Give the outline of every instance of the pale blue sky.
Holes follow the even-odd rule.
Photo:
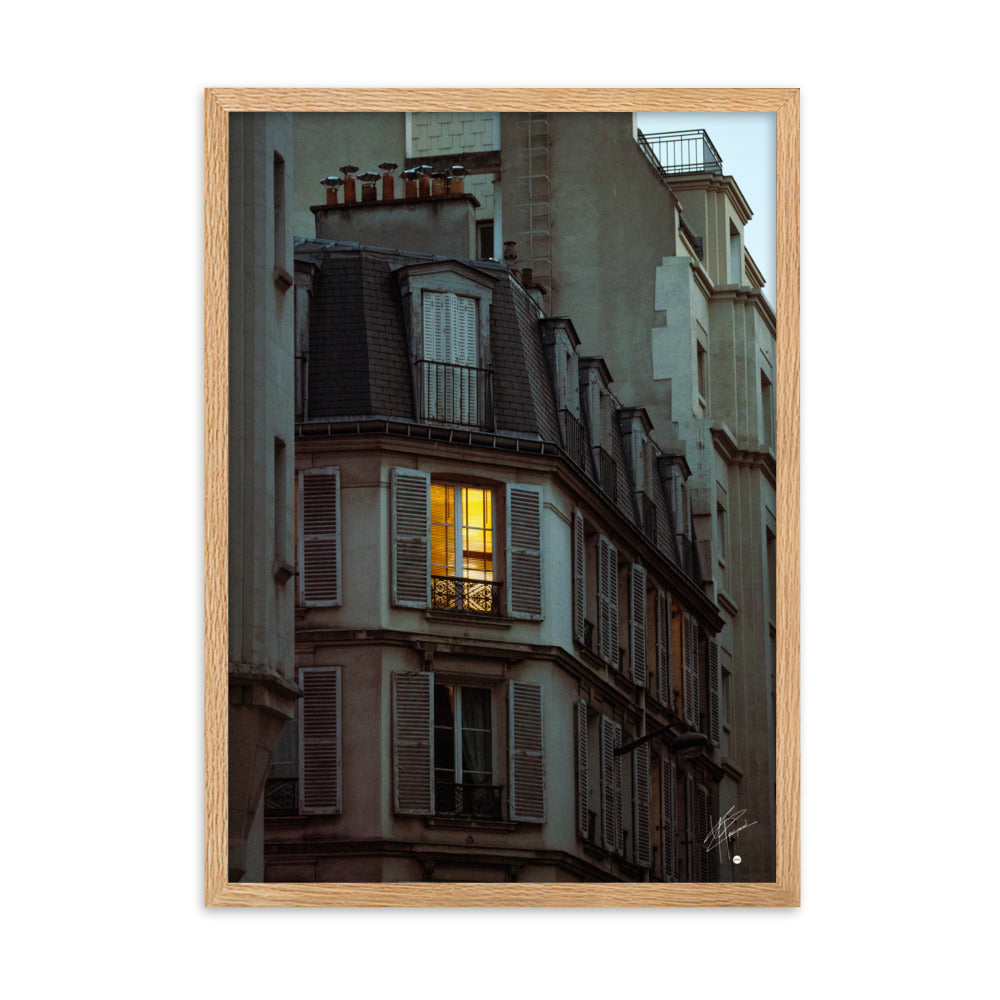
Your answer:
[[[753,217],[746,228],[745,244],[766,279],[764,293],[772,305],[776,303],[776,119],[775,113],[717,113],[642,113],[638,115],[639,128],[646,134],[701,128],[707,132],[722,159],[724,173],[734,177],[753,211]]]

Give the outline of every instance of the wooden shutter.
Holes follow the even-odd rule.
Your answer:
[[[617,551],[614,545],[602,535],[599,540],[598,590],[600,642],[600,654],[602,659],[616,668],[619,666],[618,609],[618,580]]]
[[[602,716],[600,736],[601,765],[601,789],[602,841],[605,849],[616,853],[620,852],[623,838],[622,823],[622,799],[621,760],[613,751],[621,746],[621,726],[608,717]]]
[[[696,788],[696,836],[698,843],[697,857],[698,861],[697,876],[696,881],[709,882],[711,877],[710,871],[711,859],[710,853],[706,849],[706,840],[708,836],[710,823],[710,808],[709,791],[704,785],[698,784]]]
[[[661,758],[661,838],[662,876],[665,881],[675,881],[678,877],[678,832],[676,788],[677,778],[676,764],[672,757],[664,754]]]
[[[576,641],[582,645],[585,641],[586,589],[586,558],[583,515],[578,509],[574,511],[573,524],[573,604],[574,634]]]
[[[589,834],[589,778],[588,755],[588,712],[586,700],[581,700],[575,704],[575,733],[577,780],[577,825],[579,833],[586,840]]]
[[[542,588],[541,514],[542,506],[540,487],[509,484],[507,490],[507,516],[508,534],[507,557],[508,608],[510,617],[540,621],[543,616]]]
[[[672,685],[670,640],[671,636],[670,608],[671,608],[670,596],[662,591],[657,591],[657,680],[658,696],[660,703],[669,708],[672,708]]]
[[[299,495],[298,561],[300,602],[308,606],[338,606],[342,605],[341,584],[340,472],[336,466],[299,471]]]
[[[392,707],[393,743],[392,747],[394,810],[397,814],[414,815],[429,815],[434,813],[433,767],[433,673],[392,673]]]
[[[683,628],[684,636],[684,676],[685,680],[684,701],[684,717],[688,723],[697,728],[700,722],[698,652],[698,626],[695,618],[685,611]]]
[[[646,687],[647,679],[646,638],[646,571],[641,565],[632,565],[630,576],[630,641],[632,680],[638,687]]]
[[[545,761],[543,723],[542,689],[538,685],[517,681],[509,681],[509,726],[510,818],[515,821],[545,823]]]
[[[708,693],[709,737],[713,746],[720,747],[720,683],[718,645],[715,640],[708,640]]]
[[[687,844],[686,873],[686,881],[691,882],[699,881],[700,865],[697,853],[700,846],[696,844],[695,825],[695,803],[694,778],[689,774],[685,774],[685,837]]]
[[[398,607],[427,608],[430,602],[430,502],[429,497],[430,477],[427,473],[404,468],[393,468],[391,489],[393,574],[392,579],[392,603]]]
[[[634,857],[636,865],[646,868],[650,867],[650,792],[649,743],[636,746],[633,755],[633,823]]]
[[[339,667],[309,667],[300,669],[299,678],[303,693],[299,703],[299,812],[305,814],[338,814],[342,812],[341,695],[341,672]]]

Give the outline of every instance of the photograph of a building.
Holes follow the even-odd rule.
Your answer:
[[[767,882],[775,879],[775,314],[743,236],[752,211],[706,131],[642,134],[632,113],[456,113],[239,113],[230,115],[230,879],[261,882],[566,881]],[[735,838],[712,838],[720,817],[740,810],[747,825]]]

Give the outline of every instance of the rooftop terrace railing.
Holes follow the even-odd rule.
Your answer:
[[[692,130],[647,134],[637,131],[637,141],[640,148],[662,176],[684,173],[708,172],[722,174],[722,159],[704,128]]]

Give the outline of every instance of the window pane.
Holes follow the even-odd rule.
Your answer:
[[[455,488],[432,483],[430,491],[431,513],[431,575],[444,576],[455,576]]]

